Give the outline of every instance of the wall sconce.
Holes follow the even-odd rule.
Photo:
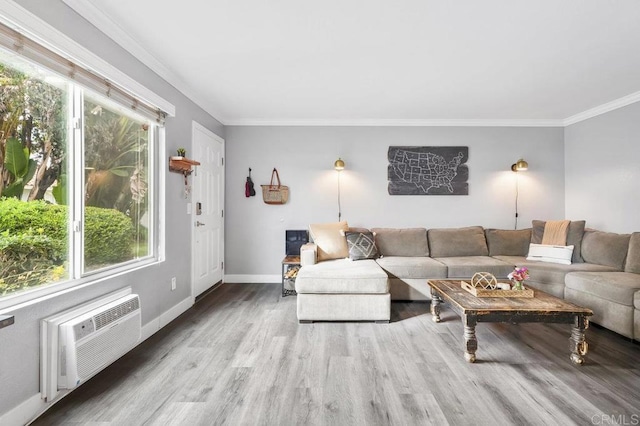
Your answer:
[[[528,164],[525,160],[521,158],[516,163],[512,164],[511,169],[511,170],[515,172],[522,171],[527,171],[528,169]]]
[[[516,172],[516,183],[515,206],[515,224],[514,229],[518,230],[517,229],[518,225],[518,215],[519,217],[518,209],[519,187],[518,176],[517,172],[524,171],[528,171],[528,164],[525,160],[521,158],[516,163],[512,164],[511,169],[514,172]]]
[[[338,222],[342,221],[341,220],[341,202],[340,179],[340,175],[343,170],[344,170],[345,166],[345,165],[344,161],[340,158],[338,158],[334,163],[334,169],[338,172],[337,183],[337,191],[338,213]]]

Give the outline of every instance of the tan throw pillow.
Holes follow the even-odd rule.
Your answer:
[[[345,237],[341,232],[346,232],[349,228],[346,221],[335,223],[311,224],[309,227],[311,237],[318,248],[317,258],[319,262],[325,260],[347,258],[349,254],[347,242]]]

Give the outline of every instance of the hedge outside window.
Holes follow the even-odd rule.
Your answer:
[[[87,274],[153,257],[153,208],[151,166],[156,126],[147,119],[137,116],[103,96],[92,94],[73,83],[23,59],[0,49],[0,297],[41,286],[63,281],[78,279]]]

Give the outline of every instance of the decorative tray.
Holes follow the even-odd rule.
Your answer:
[[[497,289],[493,290],[478,288],[473,287],[469,282],[461,281],[461,287],[465,290],[477,297],[484,298],[497,297],[520,298],[534,298],[534,290],[526,287],[522,290],[501,290]]]

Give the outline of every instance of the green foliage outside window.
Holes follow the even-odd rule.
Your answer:
[[[124,214],[116,210],[93,207],[86,207],[85,212],[85,248],[84,252],[85,258],[85,265],[93,269],[97,266],[113,265],[128,260],[132,259],[133,229],[131,219]]]
[[[65,95],[63,90],[42,80],[0,63],[0,195],[21,198],[24,186],[33,179],[31,189],[28,195],[28,200],[43,199],[45,193],[61,174],[63,161],[66,155],[66,122]]]
[[[61,280],[67,276],[63,264],[66,253],[61,242],[41,233],[42,229],[34,232],[15,234],[7,230],[0,233],[0,295]]]
[[[7,230],[15,234],[25,234],[32,233],[36,230],[41,229],[43,234],[51,238],[64,244],[63,247],[66,251],[68,230],[67,231],[68,216],[67,207],[48,203],[44,201],[40,200],[32,202],[26,202],[13,198],[4,198],[0,200],[0,232]]]
[[[67,251],[67,207],[39,201],[26,202],[11,198],[2,198],[0,202],[0,295],[10,292],[46,284],[67,278],[65,270]],[[118,210],[87,207],[85,211],[85,263],[94,269],[131,259],[133,243],[133,226],[129,218]]]

